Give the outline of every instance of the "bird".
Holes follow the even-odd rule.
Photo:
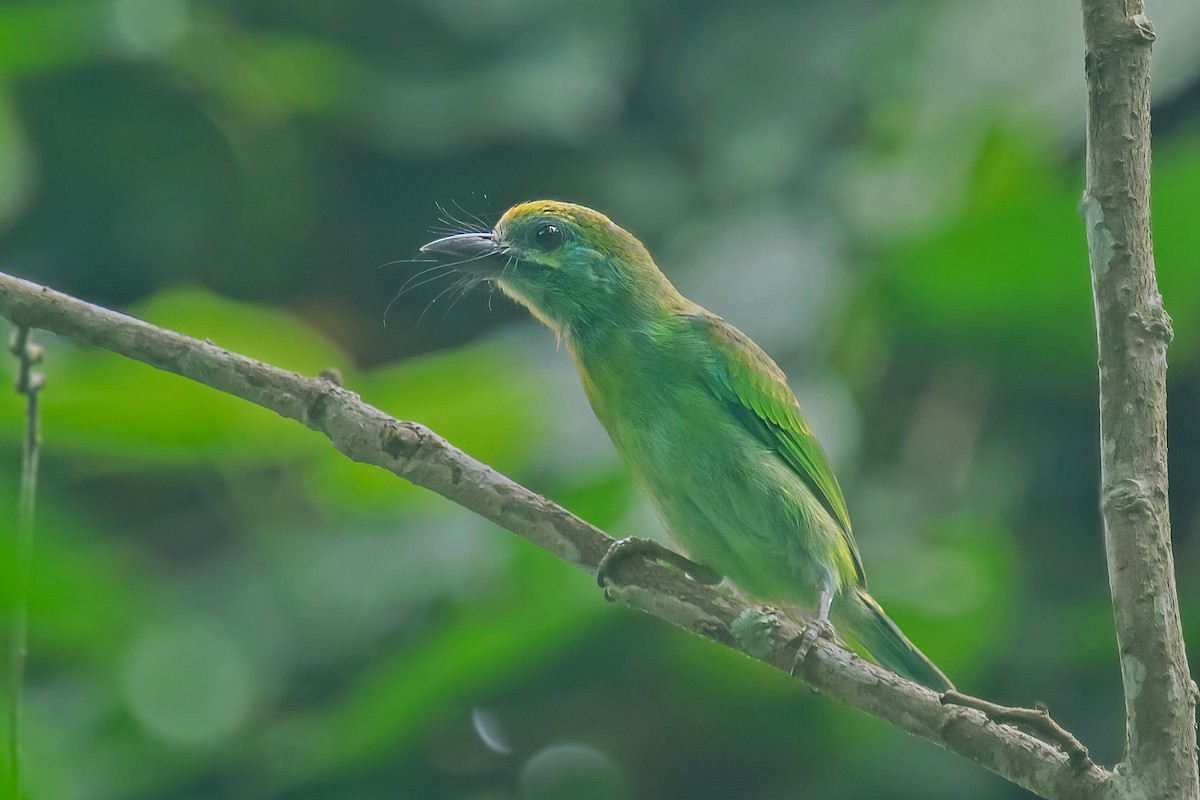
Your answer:
[[[541,200],[517,204],[506,211],[492,229],[463,230],[422,245],[421,252],[451,258],[454,269],[493,283],[559,336],[574,361],[592,409],[666,528],[673,550],[646,539],[620,539],[599,564],[598,577],[603,586],[617,560],[636,552],[676,565],[695,580],[714,584],[726,579],[746,599],[790,610],[810,620],[799,649],[804,655],[817,636],[837,636],[880,665],[939,693],[954,688],[950,681],[899,629],[867,591],[865,571],[853,536],[846,501],[827,456],[806,421],[782,370],[755,342],[723,319],[684,297],[665,276],[640,240],[599,212],[574,203]]]

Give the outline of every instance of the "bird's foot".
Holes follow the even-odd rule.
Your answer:
[[[827,618],[818,618],[810,621],[805,627],[802,633],[792,641],[797,644],[797,650],[789,673],[791,677],[795,677],[802,667],[812,648],[819,639],[834,640],[834,630]]]
[[[606,587],[616,563],[630,556],[639,555],[675,566],[697,582],[708,585],[714,585],[721,582],[722,578],[714,569],[690,560],[653,540],[628,537],[614,542],[598,564],[596,576],[599,586]]]

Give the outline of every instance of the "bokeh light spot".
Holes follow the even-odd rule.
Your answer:
[[[145,631],[127,652],[121,673],[122,690],[131,713],[148,732],[160,739],[177,745],[198,746],[215,744],[235,733],[248,716],[256,693],[256,682],[253,667],[241,646],[215,624],[205,618],[177,621]]]
[[[546,748],[530,758],[520,772],[520,797],[524,800],[623,800],[630,797],[628,782],[623,770],[610,758],[594,748],[577,744],[561,744]]]
[[[185,36],[190,24],[190,14],[187,4],[181,0],[115,0],[112,7],[114,33],[118,46],[132,56],[152,56],[165,52]]]
[[[511,754],[512,750],[502,723],[497,714],[486,709],[477,707],[472,710],[472,722],[476,732],[485,745],[495,752],[505,755]]]

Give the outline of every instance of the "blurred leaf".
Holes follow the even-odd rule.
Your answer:
[[[889,267],[888,279],[895,301],[896,332],[936,353],[972,353],[1019,371],[1064,371],[1077,375],[1094,370],[1094,335],[1086,247],[1082,224],[1076,212],[1079,190],[1069,185],[1056,168],[1038,161],[1006,140],[996,139],[980,159],[970,193],[960,212],[940,231],[898,252]]]
[[[1156,147],[1153,164],[1152,205],[1153,232],[1157,273],[1166,308],[1172,317],[1175,336],[1167,356],[1174,368],[1194,363],[1200,346],[1200,226],[1196,226],[1196,206],[1200,191],[1200,130],[1192,129],[1185,135],[1177,136]]]
[[[936,353],[973,353],[1019,372],[1084,376],[1095,371],[1095,333],[1085,235],[1077,210],[1083,177],[1066,174],[1007,139],[996,138],[981,157],[963,210],[942,230],[898,252],[889,267],[889,285],[893,293],[896,332]],[[1191,222],[1191,201],[1200,182],[1200,136],[1164,148],[1155,157],[1155,230],[1161,285],[1178,334],[1170,352],[1174,364],[1188,363],[1194,358],[1200,332],[1200,231]]]
[[[366,763],[396,758],[439,716],[459,715],[465,720],[471,705],[570,647],[599,624],[613,620],[592,581],[545,554],[524,546],[517,561],[524,564],[521,595],[487,600],[487,612],[477,609],[440,620],[425,640],[379,656],[355,681],[345,697],[326,710],[308,713],[278,723],[266,738],[267,750],[252,759],[265,767],[270,783],[304,783],[330,777]],[[333,730],[340,732],[334,740],[328,736]]]
[[[165,585],[95,521],[74,513],[65,496],[47,479],[39,486],[40,499],[29,598],[33,651],[39,658],[76,660],[94,665],[110,665],[131,624],[152,615],[162,613],[172,606],[171,593]],[[6,620],[14,604],[15,556],[13,536],[0,536],[0,606]],[[16,487],[15,473],[0,469],[0,488]],[[8,533],[7,521],[0,517],[0,529]]]
[[[105,4],[75,0],[10,0],[0,7],[0,74],[34,73],[63,68],[94,56],[103,50],[105,23]]]
[[[296,36],[278,36],[258,35],[246,41],[247,68],[259,70],[275,90],[277,98],[286,106],[301,112],[338,117],[358,100],[357,94],[369,78],[347,52],[332,42]]]
[[[153,324],[211,342],[225,348],[251,356],[274,366],[312,375],[327,367],[346,369],[346,357],[326,340],[299,320],[276,308],[223,298],[202,289],[181,287],[165,290],[131,309],[130,313]]]
[[[7,87],[0,80],[0,229],[6,227],[9,222],[23,210],[31,197],[35,172],[31,150]]]

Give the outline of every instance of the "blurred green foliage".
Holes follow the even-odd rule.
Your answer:
[[[387,303],[421,264],[408,261],[447,214],[493,220],[510,202],[546,196],[592,204],[641,236],[684,292],[746,330],[782,363],[841,474],[875,595],[963,689],[1013,703],[1043,700],[1106,761],[1120,755],[1121,707],[1097,504],[1094,339],[1080,197],[1083,117],[1081,38],[1074,5],[1008,3],[606,2],[419,0],[393,4],[295,0],[10,0],[0,5],[0,267],[307,375],[334,366],[369,403],[429,425],[463,448],[619,536],[659,529],[588,410],[566,355],[513,305],[480,289],[453,303],[438,280]],[[118,798],[546,798],[1023,797],[1016,788],[872,720],[853,714],[730,652],[606,604],[589,578],[440,499],[336,455],[320,437],[256,408],[143,366],[40,335],[47,345],[43,470],[34,571],[26,749],[31,797],[82,800]],[[1156,2],[1155,235],[1163,293],[1175,322],[1170,399],[1174,521],[1185,627],[1200,636],[1200,503],[1191,488],[1200,482],[1200,226],[1200,10],[1184,0]],[[22,406],[0,395],[0,497],[16,498]],[[0,535],[0,612],[12,609],[12,541]]]

